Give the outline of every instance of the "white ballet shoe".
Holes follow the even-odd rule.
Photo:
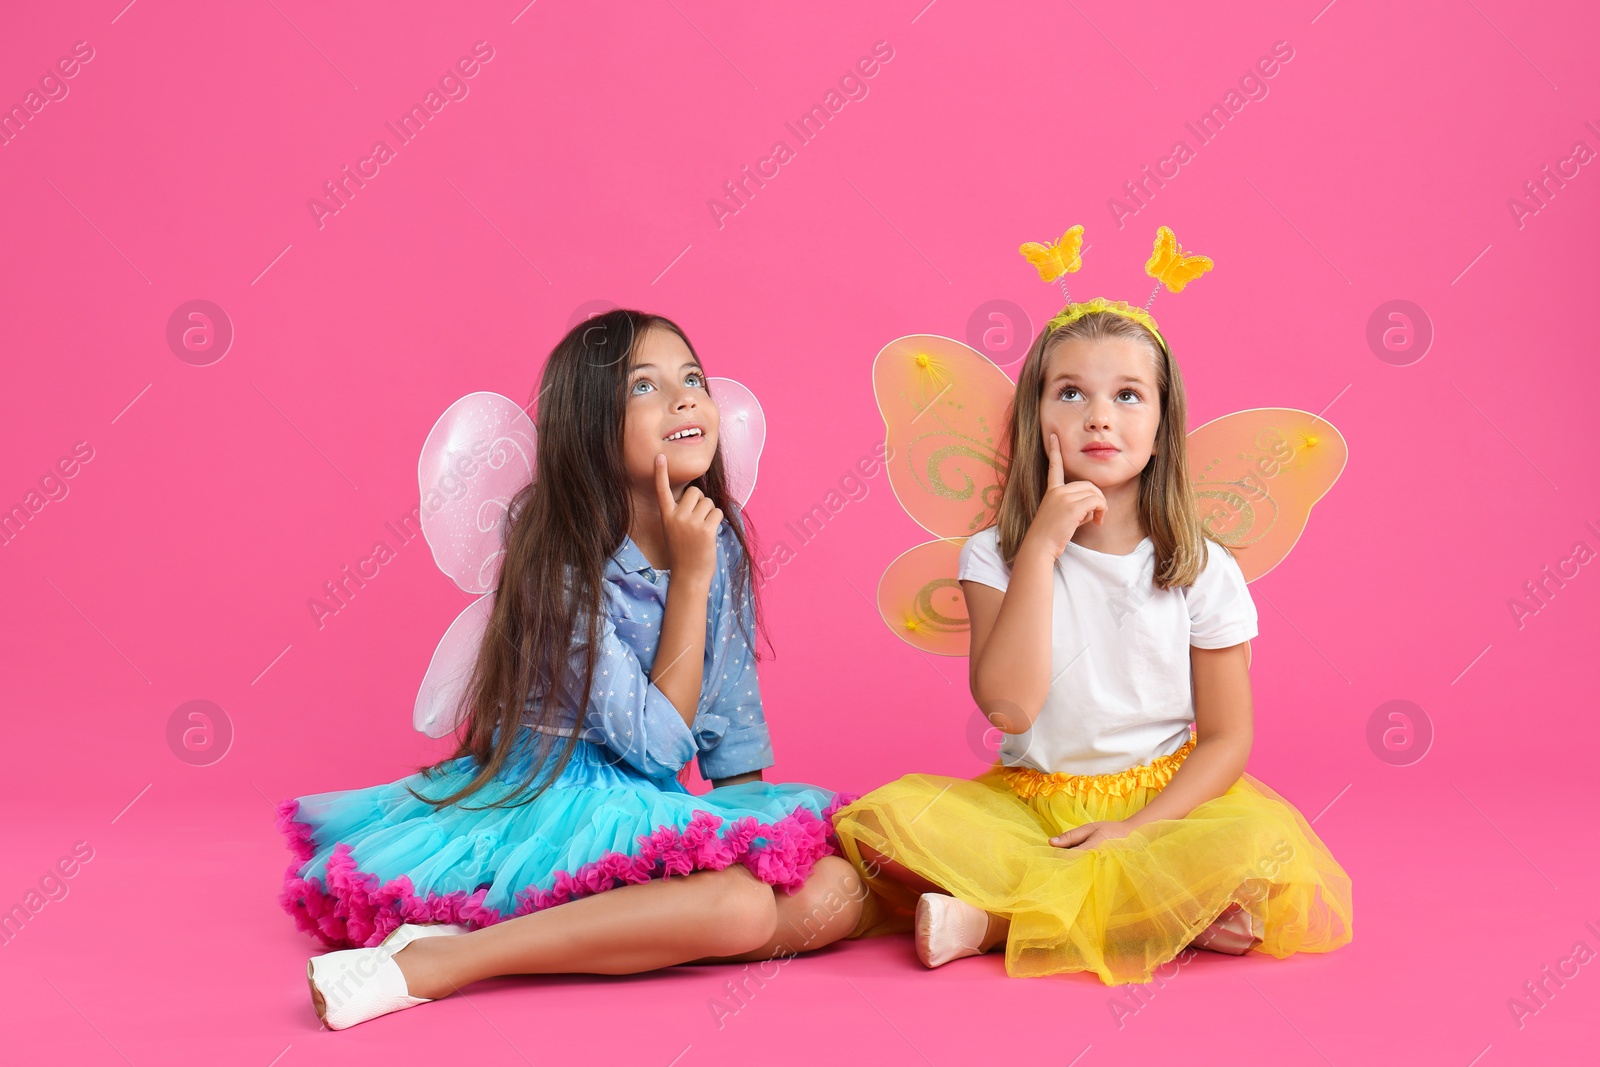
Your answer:
[[[311,958],[308,962],[307,973],[314,1007],[320,1019],[329,1029],[338,1030],[405,1008],[428,1002],[432,999],[409,996],[404,974],[392,957],[412,941],[424,937],[455,935],[469,932],[470,927],[454,924],[402,924],[376,947],[335,951]]]
[[[918,958],[926,967],[935,968],[953,960],[982,953],[980,946],[988,930],[988,913],[947,894],[925,893],[919,897],[915,915],[915,945]]]

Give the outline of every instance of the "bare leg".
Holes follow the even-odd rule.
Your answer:
[[[946,890],[907,868],[897,861],[867,845],[860,845],[859,850],[863,863],[876,869],[880,874],[907,886],[919,893],[931,892],[946,893]]]
[[[772,888],[738,862],[720,871],[705,871],[619,887],[457,936],[426,938],[414,941],[393,956],[412,996],[437,999],[479,980],[500,975],[570,973],[630,974],[706,958],[735,956],[758,948],[774,938],[779,915]]]
[[[860,845],[860,853],[863,862],[876,868],[880,874],[909,887],[919,893],[937,893],[949,895],[948,891],[909,869],[897,861],[867,845]],[[989,913],[988,929],[980,945],[981,950],[986,952],[1005,942],[1010,926],[1009,917]]]
[[[773,889],[778,922],[773,934],[764,944],[750,951],[730,956],[715,956],[693,961],[697,963],[758,961],[783,958],[821,948],[848,935],[859,920],[867,890],[859,875],[848,861],[839,856],[828,856],[819,860],[801,889],[792,896],[781,889]]]

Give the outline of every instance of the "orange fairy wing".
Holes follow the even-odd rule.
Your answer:
[[[905,511],[935,536],[963,538],[992,523],[999,502],[1005,413],[1015,389],[1011,381],[993,362],[963,343],[936,335],[913,335],[893,340],[880,351],[872,367],[876,400],[886,426],[890,483]]]
[[[1000,368],[966,344],[936,335],[913,335],[893,340],[880,351],[873,366],[874,391],[886,428],[887,468],[892,489],[909,516],[942,541],[924,544],[903,554],[890,564],[879,584],[878,605],[889,629],[916,647],[941,655],[967,654],[967,620],[956,576],[956,557],[965,538],[993,523],[999,503],[1001,478],[1006,467],[1004,448],[1005,415],[1015,386]]]
[[[916,546],[897,557],[884,572],[877,593],[880,612],[891,631],[911,645],[929,653],[950,656],[966,656],[969,651],[969,622],[964,596],[957,580],[958,556],[966,538],[929,541]]]
[[[1212,534],[1232,548],[1247,582],[1263,576],[1285,558],[1304,532],[1312,507],[1336,482],[1347,461],[1347,445],[1341,433],[1327,420],[1295,408],[1256,408],[1229,414],[1200,426],[1187,435],[1191,481],[1198,499],[1201,521]]]

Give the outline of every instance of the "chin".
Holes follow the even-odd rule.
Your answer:
[[[1075,479],[1070,472],[1066,472],[1064,480],[1068,482],[1075,480],[1087,481],[1104,492],[1115,488],[1137,478],[1137,474],[1131,478],[1116,478],[1106,477],[1103,473],[1085,474]]]
[[[675,482],[692,482],[707,474],[711,465],[711,459],[707,458],[703,460],[697,457],[683,459],[675,463],[669,461],[669,478]]]

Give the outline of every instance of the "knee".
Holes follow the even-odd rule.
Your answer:
[[[793,952],[803,952],[822,947],[848,935],[859,920],[867,893],[865,882],[849,862],[834,855],[819,860],[804,885],[780,907],[787,926],[785,942]]]
[[[862,843],[859,847],[860,865],[860,872],[858,876],[868,880],[886,879],[897,882],[910,883],[916,880],[917,876],[891,855]]]
[[[818,861],[804,887],[834,912],[845,913],[853,911],[857,914],[868,893],[868,889],[862,876],[850,862],[839,856],[827,856]]]
[[[777,928],[777,909],[772,887],[754,877],[742,864],[734,865],[714,875],[718,883],[714,904],[713,939],[718,943],[712,947],[714,955],[735,955],[755,949],[770,941]]]
[[[892,863],[891,857],[864,843],[858,843],[858,849],[862,867],[869,876],[876,876],[887,866]]]

